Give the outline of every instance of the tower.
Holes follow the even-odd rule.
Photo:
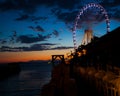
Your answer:
[[[84,37],[83,37],[81,45],[86,45],[91,42],[91,41],[93,38],[93,33],[92,29],[88,28],[86,29],[85,29],[84,33]]]

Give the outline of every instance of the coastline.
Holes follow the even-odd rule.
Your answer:
[[[7,64],[0,64],[0,80],[3,80],[9,77],[14,75],[19,74],[19,73],[21,70],[19,63],[11,63]]]

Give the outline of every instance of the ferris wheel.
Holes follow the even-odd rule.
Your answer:
[[[96,20],[98,24],[99,21],[102,21],[104,17],[106,23],[106,27],[105,30],[106,28],[106,33],[110,32],[110,22],[106,11],[100,4],[90,3],[86,5],[78,12],[78,13],[75,19],[75,22],[73,27],[73,31],[72,34],[73,32],[73,37],[74,49],[76,50],[80,44],[78,44],[78,42],[76,38],[78,30],[79,30],[83,27],[85,22],[86,22],[87,27],[86,27],[84,32],[84,36],[82,40],[81,45],[85,45],[91,42],[91,41],[93,37],[93,32],[91,24],[94,22],[94,24]]]

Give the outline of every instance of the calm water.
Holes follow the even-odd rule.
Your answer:
[[[51,66],[52,67],[49,63],[48,65],[47,62],[41,63],[42,62],[38,63],[39,62],[35,63],[36,62],[32,63],[34,62],[26,64],[21,64],[21,69],[22,69],[20,73],[20,74],[17,75],[9,78],[7,80],[1,81],[0,82],[0,96],[40,96],[41,88],[44,84],[46,84],[50,81],[51,77],[51,68],[52,70]]]

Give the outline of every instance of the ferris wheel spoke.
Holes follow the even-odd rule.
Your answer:
[[[75,21],[73,29],[73,37],[74,49],[76,50],[78,47],[77,42],[78,40],[76,38],[76,31],[78,27],[80,29],[84,24],[82,26],[83,21],[82,23],[83,18],[85,22],[86,21],[87,21],[87,25],[91,19],[92,20],[95,21],[97,18],[97,21],[103,20],[103,16],[104,16],[106,23],[107,27],[106,25],[106,29],[107,31],[105,32],[110,32],[110,22],[108,17],[107,12],[100,4],[90,3],[86,5],[81,9],[80,10],[78,13],[76,19],[75,17]],[[89,40],[93,38],[93,34],[92,30],[88,28],[85,32],[84,37],[82,41],[83,44],[86,44],[90,42],[91,41]],[[90,9],[93,9],[91,8],[96,9],[91,11],[96,11],[94,12],[92,14]],[[93,17],[87,16],[88,14],[93,15]],[[97,14],[96,18],[92,18],[95,17],[96,14]],[[102,14],[99,14],[100,13]]]

